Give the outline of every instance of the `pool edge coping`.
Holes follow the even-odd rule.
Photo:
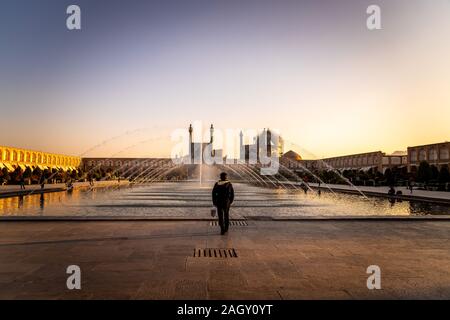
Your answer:
[[[157,217],[151,217],[131,216],[127,217],[111,216],[94,216],[90,217],[84,216],[58,216],[44,217],[18,216],[12,217],[0,217],[0,223],[3,222],[137,222],[141,221],[150,222],[208,222],[218,220],[213,218],[201,218],[173,217],[169,218]],[[258,216],[248,216],[237,218],[231,218],[230,220],[262,222],[316,221],[358,221],[362,222],[369,221],[450,221],[450,215],[402,216],[326,216],[284,217]]]

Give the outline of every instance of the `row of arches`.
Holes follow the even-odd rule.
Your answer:
[[[439,148],[433,148],[416,150],[412,150],[410,153],[410,161],[412,162],[423,161],[428,161],[449,160],[450,158],[450,153],[449,148],[443,147]]]
[[[333,158],[324,159],[323,161],[329,165],[336,168],[346,167],[359,166],[377,166],[381,163],[383,156],[383,152],[376,152],[374,153],[351,155]]]
[[[49,154],[45,153],[19,149],[0,147],[0,162],[21,163],[26,164],[43,165],[52,166],[73,167],[77,167],[80,165],[81,159],[77,157],[66,156],[62,155]]]
[[[99,166],[100,167],[129,167],[133,166],[148,167],[168,167],[173,166],[173,162],[169,159],[164,159],[158,160],[154,159],[142,160],[105,160],[101,159],[99,160],[95,160],[89,159],[91,160],[85,160],[85,164],[89,167]]]

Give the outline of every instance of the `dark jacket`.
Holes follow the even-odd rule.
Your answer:
[[[234,190],[232,185],[230,181],[226,180],[219,180],[214,186],[212,193],[212,198],[214,206],[219,207],[229,207],[232,203],[234,200]]]

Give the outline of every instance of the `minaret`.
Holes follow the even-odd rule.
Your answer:
[[[259,154],[260,152],[260,135],[258,130],[257,129],[256,144],[256,150],[257,162],[261,161],[260,160]]]
[[[245,159],[245,152],[243,142],[243,133],[241,129],[239,136],[240,138],[240,159],[243,160]]]
[[[213,144],[213,139],[214,129],[213,124],[211,124],[210,131],[210,143]]]
[[[215,156],[214,147],[213,148],[214,136],[214,129],[213,124],[211,124],[210,131],[210,138],[211,152],[211,156]]]
[[[193,148],[193,144],[192,137],[193,131],[192,124],[190,124],[189,129],[189,158],[192,164],[194,155]]]

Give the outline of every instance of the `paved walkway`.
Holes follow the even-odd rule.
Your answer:
[[[211,227],[208,222],[117,222],[0,222],[0,298],[5,299],[48,299],[90,299],[94,298],[147,299],[370,299],[426,298],[450,299],[450,222],[442,221],[319,221],[287,222],[249,221],[247,226],[232,227],[228,235],[218,236],[218,227]],[[193,257],[194,248],[235,248],[238,258],[215,258]],[[69,291],[66,287],[66,267],[74,264],[80,266],[82,290]],[[381,269],[381,290],[368,290],[366,268],[370,265],[378,265]]]
[[[348,185],[332,184],[321,184],[320,188],[325,189],[330,188],[336,191],[353,191],[358,192],[357,189],[362,191],[364,193],[372,194],[387,195],[390,187],[381,186],[377,187],[365,186],[359,186],[353,187]],[[446,200],[450,201],[450,192],[441,191],[437,191],[419,190],[414,189],[412,194],[406,187],[395,187],[395,191],[402,191],[403,195],[408,197],[420,199],[424,198],[439,199]],[[310,183],[310,186],[314,187],[318,187],[318,183]]]

